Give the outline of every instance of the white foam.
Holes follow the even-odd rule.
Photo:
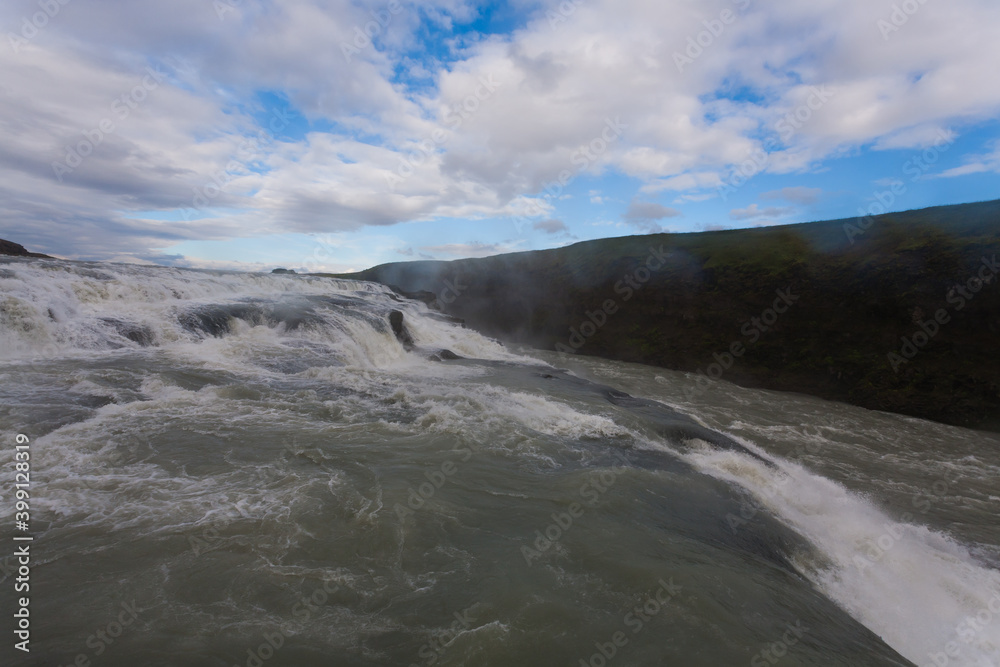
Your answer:
[[[388,328],[387,312],[396,308],[405,312],[405,322],[417,344],[431,349],[447,348],[464,357],[524,362],[526,358],[511,354],[495,341],[433,316],[423,304],[399,301],[386,287],[374,283],[305,276],[215,272],[131,265],[12,261],[3,265],[14,277],[3,278],[4,291],[0,299],[0,361],[21,362],[106,354],[116,350],[141,351],[144,346],[116,329],[116,321],[144,331],[153,347],[180,347],[183,358],[200,358],[206,363],[246,365],[267,348],[290,342],[310,343],[340,365],[374,368],[411,365],[415,362]],[[253,302],[272,303],[289,299],[314,299],[310,304],[321,321],[286,332],[284,325],[264,326],[233,319],[223,343],[182,326],[183,315],[203,307]],[[327,306],[315,299],[325,297],[355,299],[356,306]],[[203,345],[201,350],[190,349],[189,344]]]
[[[919,665],[949,664],[982,667],[1000,665],[1000,573],[976,562],[967,549],[949,537],[917,523],[895,521],[881,509],[833,481],[814,474],[794,463],[778,460],[776,470],[740,453],[704,448],[686,456],[700,471],[746,488],[759,504],[810,541],[824,557],[823,565],[799,564],[803,574],[813,580],[826,594],[905,657]]]

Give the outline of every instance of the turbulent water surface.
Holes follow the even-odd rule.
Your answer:
[[[688,375],[648,367],[506,348],[375,284],[316,278],[8,259],[0,263],[0,375],[4,522],[11,527],[16,433],[31,438],[31,654],[12,649],[16,567],[8,555],[0,573],[6,623],[4,665],[398,665],[569,666],[588,665],[999,665],[1000,656],[1000,437],[801,397],[718,384],[702,391]],[[389,322],[394,309],[404,314],[400,336]]]

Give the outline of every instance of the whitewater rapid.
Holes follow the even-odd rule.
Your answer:
[[[250,609],[280,625],[271,601],[229,590],[222,605],[173,590],[192,533],[267,584],[332,568],[357,592],[330,619],[341,629],[344,652],[360,647],[356,664],[383,664],[394,648],[368,646],[368,635],[427,632],[412,614],[390,612],[401,586],[409,597],[454,598],[492,567],[496,553],[475,554],[474,545],[500,539],[513,560],[569,501],[590,467],[619,469],[623,451],[633,463],[559,547],[512,570],[512,590],[521,590],[546,567],[565,585],[580,586],[596,576],[574,553],[599,560],[603,542],[634,540],[643,568],[659,569],[644,540],[662,530],[662,566],[677,561],[686,535],[698,535],[685,558],[713,562],[706,554],[747,554],[719,568],[713,579],[724,580],[745,564],[753,582],[780,589],[782,568],[806,581],[775,597],[809,610],[809,586],[916,665],[1000,665],[1000,541],[994,519],[1000,511],[1000,448],[994,436],[797,397],[740,389],[722,383],[699,403],[683,397],[693,378],[659,369],[508,348],[378,284],[318,277],[214,272],[124,265],[5,259],[0,265],[0,384],[8,403],[1,414],[5,434],[33,429],[44,488],[35,505],[53,550],[45,561],[56,572],[79,551],[109,573],[130,567],[116,535],[137,544],[182,544],[170,557],[149,555],[149,571],[164,572],[163,591],[147,591],[156,604],[176,606],[161,622],[182,625],[187,615],[227,617],[224,627],[262,627]],[[711,611],[693,597],[671,622],[701,629],[703,644],[712,642],[714,624],[750,643],[745,661],[760,660],[774,631],[758,632],[735,611]],[[664,419],[687,415],[740,446],[723,449],[701,439],[665,439],[646,413],[610,402],[604,385],[662,404]],[[466,660],[493,653],[534,627],[501,603],[479,602],[478,613],[497,616],[469,633]],[[849,628],[830,611],[830,628],[803,638],[796,651],[857,650]],[[549,603],[557,615],[593,606],[591,623],[621,594],[597,591],[577,600],[553,587]],[[416,519],[394,509],[428,475],[427,466],[455,475],[426,498]],[[349,555],[378,544],[368,582]],[[418,575],[406,564],[419,553],[449,555]],[[409,350],[389,324],[391,312],[399,311],[414,346]],[[335,497],[328,522],[315,513],[316,501]],[[520,508],[552,503],[520,524]],[[321,644],[322,632],[305,623],[302,637]],[[657,523],[675,510],[684,517],[671,529]],[[673,500],[656,515],[658,487]],[[478,526],[478,515],[504,517],[488,528]],[[740,654],[740,641],[714,649]],[[419,481],[398,485],[392,475]]]

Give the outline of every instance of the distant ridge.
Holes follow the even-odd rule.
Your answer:
[[[54,259],[50,256],[39,253],[34,253],[27,251],[22,245],[6,240],[0,239],[0,255]]]
[[[714,376],[746,386],[797,392],[968,427],[1000,430],[1000,278],[988,276],[1000,255],[1000,200],[849,219],[762,228],[683,234],[661,234],[587,241],[562,248],[452,261],[427,261],[385,264],[342,277],[376,281],[409,293],[430,292],[433,305],[487,335],[544,349],[566,351],[693,372]]]

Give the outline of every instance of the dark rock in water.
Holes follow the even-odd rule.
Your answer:
[[[277,268],[271,271],[272,274],[280,274],[284,275],[291,274],[296,274],[296,271],[282,268]]]
[[[435,311],[430,311],[429,316],[433,318],[447,323],[460,325],[462,328],[466,328],[466,323],[463,319]]]
[[[432,292],[422,290],[412,291],[407,291],[393,285],[387,285],[391,290],[400,296],[409,299],[422,302],[433,308],[434,308],[437,301],[437,296]]]
[[[0,255],[5,255],[25,257],[44,258],[54,259],[52,257],[44,254],[30,252],[25,248],[19,244],[6,240],[0,239]]]
[[[602,387],[604,395],[609,402],[623,408],[642,418],[653,427],[660,436],[675,442],[697,439],[702,440],[722,449],[739,452],[756,459],[773,469],[774,463],[757,454],[729,437],[698,424],[694,419],[656,401],[637,398],[609,387]]]
[[[234,318],[243,320],[253,324],[258,324],[263,318],[259,308],[242,304],[224,305],[205,306],[198,309],[181,314],[178,318],[179,323],[188,331],[205,333],[215,337],[222,337],[230,333],[231,326],[230,320]]]
[[[442,349],[438,353],[442,359],[451,360],[455,360],[462,359],[462,357],[447,349]]]
[[[390,311],[389,320],[393,333],[397,339],[404,347],[408,351],[414,347],[414,343],[412,337],[405,326],[403,319],[403,312],[396,310]]]
[[[144,347],[152,346],[155,342],[155,336],[152,330],[147,326],[120,320],[113,318],[101,318],[101,321],[115,330],[120,335]]]
[[[250,300],[240,303],[205,305],[179,315],[178,321],[187,331],[204,333],[216,337],[223,337],[231,332],[231,320],[236,319],[241,320],[252,326],[276,326],[283,323],[286,331],[294,330],[302,326],[321,325],[323,320],[308,303],[270,302]]]
[[[721,449],[738,452],[758,460],[770,467],[775,467],[773,462],[759,455],[726,435],[705,427],[690,417],[660,402],[635,397],[606,385],[599,384],[574,376],[563,370],[534,372],[535,377],[561,382],[566,389],[574,388],[582,393],[599,394],[610,403],[629,412],[655,431],[659,436],[678,444],[695,439],[702,440]]]

